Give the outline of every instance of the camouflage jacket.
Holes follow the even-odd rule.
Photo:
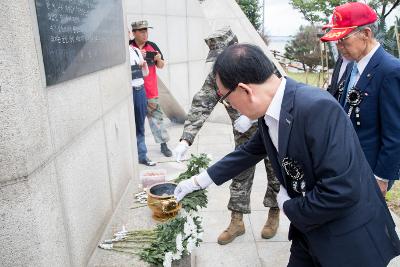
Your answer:
[[[217,87],[215,77],[211,71],[207,77],[201,89],[197,92],[193,98],[190,110],[187,118],[184,124],[184,130],[181,139],[188,141],[190,145],[194,142],[195,137],[211,113],[218,102],[219,98],[217,91]],[[233,132],[235,141],[235,145],[237,146],[247,141],[253,135],[257,128],[256,122],[248,131],[243,134],[237,131],[233,128]],[[234,122],[241,114],[236,110],[231,107],[225,107],[231,120],[233,126]]]

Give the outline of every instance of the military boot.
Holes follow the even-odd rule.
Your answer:
[[[239,212],[232,211],[230,224],[226,230],[224,230],[223,234],[222,232],[218,238],[218,244],[223,245],[227,244],[233,241],[236,237],[244,234],[245,233],[245,229],[243,219],[243,214]]]
[[[267,221],[262,230],[261,234],[262,238],[267,239],[269,239],[275,236],[276,233],[279,225],[279,215],[280,211],[279,208],[270,208],[269,210],[268,217]]]
[[[173,156],[172,155],[172,152],[168,147],[166,143],[161,143],[160,148],[163,155],[164,153],[164,156],[169,157]]]

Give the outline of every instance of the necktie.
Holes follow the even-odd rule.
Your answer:
[[[356,84],[356,80],[359,72],[358,69],[356,62],[354,62],[353,66],[349,79],[349,81],[346,88],[345,89],[341,98],[341,105],[344,106],[347,101],[347,95],[350,89]]]

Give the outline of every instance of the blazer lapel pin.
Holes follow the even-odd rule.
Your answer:
[[[306,185],[304,177],[304,172],[298,162],[288,157],[285,157],[282,161],[282,168],[283,168],[286,175],[289,179],[289,183],[294,191],[303,195],[304,197],[306,190]]]

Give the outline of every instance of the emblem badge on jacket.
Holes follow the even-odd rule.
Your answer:
[[[306,185],[304,177],[304,172],[298,162],[288,157],[285,157],[282,161],[282,167],[285,172],[287,177],[289,178],[288,181],[293,191],[297,193],[302,194],[304,197],[306,190]]]

